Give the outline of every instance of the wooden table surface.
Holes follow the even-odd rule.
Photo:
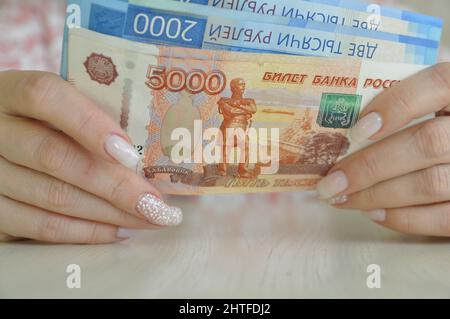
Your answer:
[[[316,201],[312,194],[300,194],[233,196],[216,196],[197,198],[171,198],[185,209],[186,219],[183,226],[165,231],[140,233],[129,241],[114,245],[90,246],[60,246],[26,242],[0,244],[0,297],[110,298],[276,298],[353,297],[357,298],[376,297],[450,297],[450,240],[443,240],[409,237],[386,230],[372,223],[359,213],[334,210]],[[381,266],[381,289],[369,289],[366,284],[367,268],[371,263]],[[81,268],[81,289],[68,289],[66,267],[70,264],[78,264]]]

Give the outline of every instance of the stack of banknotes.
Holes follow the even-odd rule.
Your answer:
[[[312,189],[337,161],[362,147],[351,140],[349,131],[356,123],[362,110],[376,95],[416,72],[436,63],[443,22],[437,18],[353,0],[69,0],[68,5],[62,69],[62,75],[82,92],[98,103],[129,135],[142,158],[137,170],[163,192],[171,194],[190,195],[221,193],[280,192]]]

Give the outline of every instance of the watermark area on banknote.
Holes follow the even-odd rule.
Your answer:
[[[172,163],[179,164],[259,164],[265,165],[261,169],[261,173],[265,175],[277,174],[279,167],[280,156],[279,135],[279,128],[235,128],[231,127],[211,128],[203,130],[203,121],[199,120],[194,122],[194,130],[193,134],[188,128],[177,128],[172,131],[172,140],[177,142],[172,149],[171,154]]]
[[[214,70],[207,72],[197,69],[186,71],[179,68],[168,69],[162,66],[149,65],[146,86],[153,91],[166,90],[170,92],[177,93],[184,91],[194,95],[203,92],[209,96],[217,96],[217,102],[213,103],[221,122],[220,127],[210,127],[202,120],[195,120],[193,128],[176,127],[171,130],[171,140],[176,143],[172,148],[170,153],[171,161],[176,164],[219,164],[219,171],[224,175],[226,171],[226,164],[239,164],[240,171],[248,173],[248,164],[259,164],[263,175],[272,175],[278,173],[280,157],[279,143],[280,137],[280,128],[253,127],[255,117],[258,112],[257,102],[254,98],[246,96],[246,80],[238,77],[229,81],[230,94],[222,95],[228,83],[226,75],[221,70]]]
[[[381,21],[381,6],[377,4],[369,4],[367,7],[366,11],[371,14],[370,15],[367,19],[368,29],[371,30],[379,30],[381,26],[382,22]]]

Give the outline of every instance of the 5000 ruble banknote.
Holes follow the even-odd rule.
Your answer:
[[[70,31],[68,79],[84,93],[99,103],[129,134],[142,156],[142,164],[139,171],[163,192],[184,195],[212,193],[249,192],[276,192],[311,189],[338,159],[354,151],[360,145],[352,145],[347,132],[358,119],[360,112],[375,95],[404,78],[424,68],[417,65],[394,64],[355,60],[259,55],[212,51],[202,51],[163,47],[136,43],[95,33],[84,29],[74,29]]]

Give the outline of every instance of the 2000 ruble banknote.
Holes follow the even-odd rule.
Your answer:
[[[283,15],[265,15],[253,12],[221,9],[214,4],[221,1],[212,1],[212,6],[198,5],[207,1],[176,1],[154,0],[69,0],[68,4],[61,73],[65,79],[67,75],[67,36],[70,29],[80,27],[104,34],[139,42],[180,47],[235,52],[271,53],[304,56],[316,56],[340,58],[352,58],[376,61],[430,65],[436,63],[439,47],[441,20],[430,17],[421,19],[420,15],[404,14],[410,20],[432,23],[432,26],[412,23],[402,27],[394,26],[378,31],[373,29],[359,28],[339,23],[324,23],[308,19],[298,19]],[[388,13],[398,16],[400,12],[389,10],[383,10],[383,14]],[[380,22],[386,28],[389,18],[384,17]],[[280,1],[279,5],[288,3]],[[226,3],[236,3],[232,1]]]

